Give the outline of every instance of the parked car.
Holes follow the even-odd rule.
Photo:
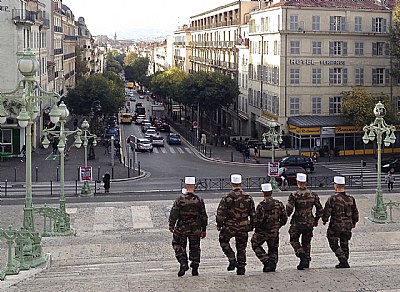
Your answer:
[[[314,165],[313,160],[309,157],[298,155],[290,155],[292,156],[287,156],[283,158],[279,161],[280,165],[280,167],[293,166],[299,166],[303,168],[307,171],[307,173],[314,171]]]
[[[400,158],[398,157],[389,157],[391,158],[383,159],[381,162],[381,171],[384,173],[388,173],[389,171],[392,173],[399,172],[400,170]],[[377,166],[376,167],[377,169]]]
[[[135,144],[131,142],[131,147],[133,148],[135,147],[135,151],[139,152],[147,152],[145,151],[153,152],[153,146],[150,140],[149,139],[141,138],[137,138],[136,140],[136,147],[133,145],[135,145]]]
[[[163,147],[164,145],[164,137],[160,136],[155,136],[151,138],[152,145],[155,146],[159,146]]]
[[[181,140],[180,135],[172,133],[170,133],[169,135],[168,133],[167,139],[167,143],[171,145],[173,144],[177,145],[181,145]]]
[[[287,181],[289,186],[293,186],[297,185],[297,179],[296,181],[297,175],[297,173],[302,173],[307,174],[306,170],[304,168],[297,166],[286,166],[288,167],[284,167],[280,168],[280,174],[277,176],[275,178],[279,186],[281,186],[282,182],[282,180],[281,176],[283,176],[285,177]]]

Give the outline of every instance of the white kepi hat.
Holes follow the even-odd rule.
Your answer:
[[[334,183],[336,184],[345,185],[345,178],[341,176],[335,176],[334,179]]]
[[[185,177],[185,184],[190,185],[195,185],[195,177]]]
[[[272,187],[270,183],[264,183],[266,184],[261,184],[261,188],[262,192],[267,192],[272,191]]]
[[[307,180],[307,178],[306,174],[302,173],[297,173],[296,178],[297,181],[302,182],[306,182]]]
[[[236,184],[241,184],[242,180],[242,179],[241,175],[237,174],[233,174],[232,176],[231,174],[231,183]]]

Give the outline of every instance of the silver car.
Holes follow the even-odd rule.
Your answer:
[[[150,140],[148,139],[139,138],[137,139],[136,140],[136,144],[135,151],[139,152],[147,152],[145,151],[153,152],[153,146]],[[131,146],[133,149],[132,145],[132,141],[131,144]]]

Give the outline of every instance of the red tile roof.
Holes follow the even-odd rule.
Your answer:
[[[395,5],[395,1],[387,1],[385,5],[381,4],[376,1],[366,0],[334,0],[330,1],[322,0],[290,0],[286,1],[282,1],[278,3],[273,4],[269,7],[289,6],[287,7],[297,7],[334,8],[360,9],[367,10],[391,10]]]

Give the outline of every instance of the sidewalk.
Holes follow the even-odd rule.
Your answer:
[[[312,262],[309,270],[299,271],[295,268],[299,261],[294,255],[288,239],[288,224],[281,229],[279,254],[279,261],[276,273],[262,273],[262,265],[255,256],[249,243],[247,248],[248,264],[246,268],[246,276],[238,276],[234,273],[226,271],[227,261],[219,246],[218,235],[215,224],[215,213],[220,199],[205,199],[209,220],[207,236],[202,242],[202,260],[199,271],[200,277],[191,277],[190,272],[181,278],[177,278],[178,264],[175,260],[171,244],[172,236],[168,229],[168,217],[172,201],[164,201],[90,204],[70,205],[67,210],[71,216],[71,223],[76,232],[76,237],[43,238],[44,251],[51,254],[50,267],[30,269],[15,276],[7,276],[5,281],[0,282],[0,291],[28,291],[32,292],[59,291],[95,291],[99,292],[118,291],[267,291],[357,291],[400,291],[400,281],[398,267],[398,256],[400,252],[400,223],[376,224],[366,219],[374,200],[374,195],[356,196],[361,219],[355,230],[350,245],[350,269],[334,269],[337,260],[329,248],[326,238],[326,227],[321,224],[315,229],[312,244]],[[0,206],[0,220],[5,225],[19,226],[22,222],[22,211],[20,206]],[[398,207],[394,211],[395,221],[400,222],[400,213]],[[262,199],[260,194],[255,196],[256,205]],[[392,194],[386,199],[395,199],[400,194]],[[328,196],[321,196],[321,202],[324,204]],[[286,204],[286,198],[281,200]]]

